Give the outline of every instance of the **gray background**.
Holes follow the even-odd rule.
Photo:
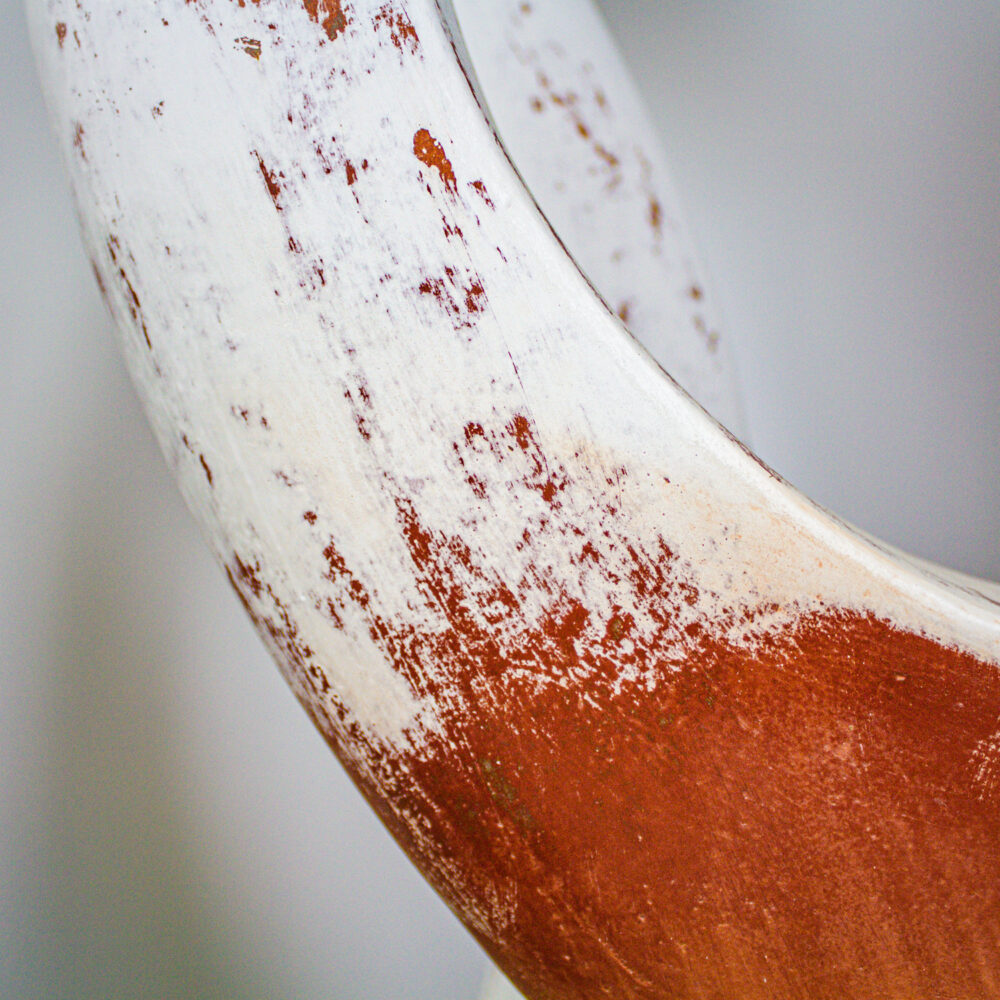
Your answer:
[[[474,946],[389,842],[296,707],[209,558],[170,482],[132,394],[80,245],[31,66],[19,2],[1,0],[4,27],[0,44],[0,299],[4,316],[0,366],[0,996],[14,998],[202,997],[463,1000],[474,994],[482,963]],[[971,572],[1000,577],[996,524],[1000,431],[1000,2],[695,3],[601,0],[664,133],[693,229],[713,277],[742,375],[755,446],[770,464],[823,503],[888,540]]]

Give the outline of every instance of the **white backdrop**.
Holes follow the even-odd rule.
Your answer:
[[[0,67],[0,303],[0,885],[0,996],[14,998],[160,997],[340,1000],[472,1000],[482,967],[476,947],[388,841],[286,691],[184,512],[136,405],[84,256],[35,83],[18,0],[0,0],[4,15]],[[1000,436],[1000,3],[819,3],[601,1],[660,122],[689,218],[713,278],[740,368],[755,446],[768,462],[815,498],[890,541],[971,572],[1000,577],[997,525]]]

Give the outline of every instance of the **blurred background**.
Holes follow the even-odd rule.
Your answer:
[[[479,952],[374,821],[282,683],[182,506],[136,403],[82,249],[33,71],[19,0],[0,0],[4,12],[0,65],[0,304],[0,997],[86,1000],[139,997],[347,1000],[473,1000],[482,971]],[[1000,578],[997,509],[1000,451],[1000,3],[827,2],[823,3],[599,1],[659,124],[694,233],[713,280],[741,374],[753,444],[766,461],[813,497],[890,542],[972,573]]]

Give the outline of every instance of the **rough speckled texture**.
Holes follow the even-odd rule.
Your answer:
[[[87,0],[38,0],[31,7],[35,40],[99,279],[122,329],[126,354],[167,456],[237,590],[302,702],[402,845],[527,995],[533,998],[983,996],[996,992],[1000,910],[996,881],[1000,624],[995,603],[909,567],[814,508],[761,466],[681,392],[628,337],[553,236],[485,122],[433,3],[165,1],[122,10]]]

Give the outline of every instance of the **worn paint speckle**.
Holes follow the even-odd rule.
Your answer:
[[[84,142],[85,130],[83,125],[79,122],[74,124],[73,137],[73,145],[81,159],[86,160],[87,156]]]
[[[495,205],[493,201],[490,197],[484,181],[480,179],[470,183],[473,189],[490,209],[495,209]]]
[[[480,279],[473,276],[462,282],[458,273],[454,268],[446,267],[443,277],[425,277],[417,287],[420,294],[431,298],[451,317],[456,329],[473,327],[474,316],[485,309],[487,300],[485,287]]]
[[[424,164],[436,170],[448,189],[454,193],[457,189],[457,179],[451,162],[448,158],[442,145],[426,128],[421,128],[414,134],[413,143],[413,154]]]
[[[388,3],[379,9],[374,18],[375,29],[381,31],[388,31],[392,44],[401,52],[407,52],[411,55],[417,55],[419,48],[419,38],[415,28],[405,11],[397,8],[392,3]]]
[[[657,198],[651,197],[649,203],[649,222],[654,232],[658,238],[662,237],[663,217],[662,205]]]
[[[260,39],[243,36],[236,40],[237,45],[247,54],[256,60],[260,60],[262,52],[262,44]]]
[[[278,211],[282,211],[282,205],[280,199],[282,189],[280,179],[282,175],[278,172],[273,170],[266,165],[260,153],[255,151],[254,155],[257,161],[259,170],[264,180],[269,195],[275,207]]]

